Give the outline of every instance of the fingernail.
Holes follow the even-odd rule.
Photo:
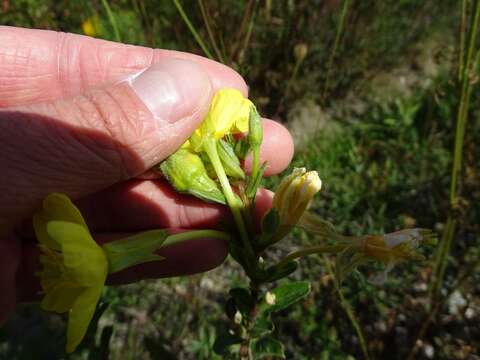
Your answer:
[[[131,86],[139,98],[156,118],[169,123],[173,123],[186,117],[190,116],[204,106],[210,96],[211,86],[208,75],[204,72],[200,66],[193,62],[187,60],[171,58],[172,59],[163,59],[133,77],[130,81]]]

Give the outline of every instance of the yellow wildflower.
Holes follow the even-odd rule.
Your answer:
[[[190,142],[195,151],[200,151],[204,140],[208,138],[212,138],[216,140],[223,138],[225,135],[233,133],[244,133],[248,131],[248,127],[250,111],[254,106],[252,102],[246,98],[236,89],[221,89],[213,97],[209,112],[199,128],[194,133],[190,138]]]
[[[101,33],[100,27],[100,22],[98,16],[92,16],[85,20],[82,24],[82,30],[84,34],[90,36],[94,37],[100,35]]]
[[[68,322],[66,352],[73,352],[85,335],[105,283],[108,271],[108,261],[102,248],[94,241],[82,216],[66,195],[54,193],[46,197],[43,203],[43,209],[35,215],[33,219],[34,227],[42,252],[40,259],[43,268],[39,273],[42,288],[45,294],[40,306],[45,310],[61,313],[68,312],[69,317]]]

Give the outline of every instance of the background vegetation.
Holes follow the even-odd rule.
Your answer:
[[[449,217],[457,222],[451,245],[444,237],[437,247],[425,248],[426,262],[396,267],[384,287],[371,285],[366,277],[376,269],[367,266],[351,276],[339,290],[332,280],[330,258],[309,258],[292,277],[312,280],[313,293],[298,305],[276,317],[277,332],[286,345],[287,358],[298,359],[433,359],[477,359],[480,352],[480,272],[480,234],[478,220],[480,216],[480,106],[478,85],[478,51],[465,72],[464,54],[472,34],[469,18],[479,1],[437,0],[261,0],[162,1],[146,0],[91,1],[43,0],[3,0],[0,24],[83,33],[133,44],[181,50],[210,56],[239,70],[251,87],[251,97],[262,113],[285,123],[295,136],[298,151],[292,164],[318,170],[325,186],[312,208],[347,234],[381,233],[414,226],[435,229],[441,238]],[[223,309],[228,288],[245,280],[235,263],[229,259],[223,267],[205,274],[186,278],[151,281],[107,290],[106,300],[110,304],[100,322],[92,327],[90,341],[72,359],[102,358],[121,359],[217,359],[211,348],[217,333],[228,331]],[[63,320],[40,312],[34,305],[23,306],[5,328],[0,329],[0,359],[63,359]],[[462,170],[452,203],[450,187],[454,145],[458,143],[458,107],[466,102],[460,85],[464,79],[471,92],[463,148]],[[286,243],[278,245],[278,255],[301,243],[315,242],[299,231]],[[435,277],[443,263],[446,267],[445,277]],[[276,178],[266,184],[274,188]]]

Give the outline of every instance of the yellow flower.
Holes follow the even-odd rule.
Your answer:
[[[82,216],[66,195],[54,193],[47,196],[43,203],[43,209],[34,216],[33,220],[35,232],[40,244],[41,251],[40,260],[43,267],[39,273],[41,285],[45,295],[40,305],[44,310],[62,313],[68,312],[69,317],[68,322],[66,352],[73,352],[84,337],[102,292],[108,272],[108,261],[102,248],[94,241]]]
[[[200,151],[204,140],[207,138],[212,138],[216,140],[223,138],[225,135],[233,133],[244,133],[248,131],[249,114],[254,105],[251,101],[246,98],[236,89],[221,89],[213,97],[209,112],[199,128],[194,133],[189,140],[195,151]]]
[[[292,173],[283,179],[279,185],[276,191],[273,199],[272,208],[278,211],[280,219],[280,224],[294,226],[308,208],[314,196],[321,188],[322,183],[316,171],[311,171],[307,172],[305,168],[295,168]]]
[[[92,16],[94,17],[90,17],[83,22],[82,25],[82,30],[84,34],[90,36],[94,37],[95,36],[100,35],[101,31],[100,30],[100,24],[98,16]]]

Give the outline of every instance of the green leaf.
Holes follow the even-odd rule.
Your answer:
[[[242,314],[243,315],[248,314],[250,310],[253,306],[254,302],[248,290],[244,288],[234,288],[229,291],[229,294],[233,299],[237,308]]]
[[[267,316],[257,317],[256,320],[255,324],[252,329],[250,335],[254,338],[262,337],[263,336],[267,335],[272,332],[275,328],[273,323],[269,317]]]
[[[255,359],[260,359],[268,357],[270,358],[272,357],[276,358],[285,359],[284,347],[282,343],[270,336],[266,336],[252,342],[251,350]]]
[[[242,340],[239,336],[228,333],[230,332],[225,332],[218,336],[215,341],[213,348],[214,352],[220,355],[223,355],[227,353],[230,347],[234,345],[239,344],[243,341]]]
[[[273,282],[279,280],[288,276],[295,271],[298,267],[298,262],[296,261],[291,261],[281,266],[276,265],[272,266],[266,270],[265,278],[262,279],[262,282]]]
[[[279,213],[277,209],[272,208],[263,218],[262,221],[262,234],[271,235],[273,235],[277,230],[280,224],[280,218]]]
[[[297,282],[291,282],[281,285],[269,292],[275,296],[275,300],[274,304],[268,304],[264,301],[260,304],[259,308],[259,312],[263,312],[267,313],[276,312],[284,309],[308,295],[311,289],[309,282],[301,281]]]

